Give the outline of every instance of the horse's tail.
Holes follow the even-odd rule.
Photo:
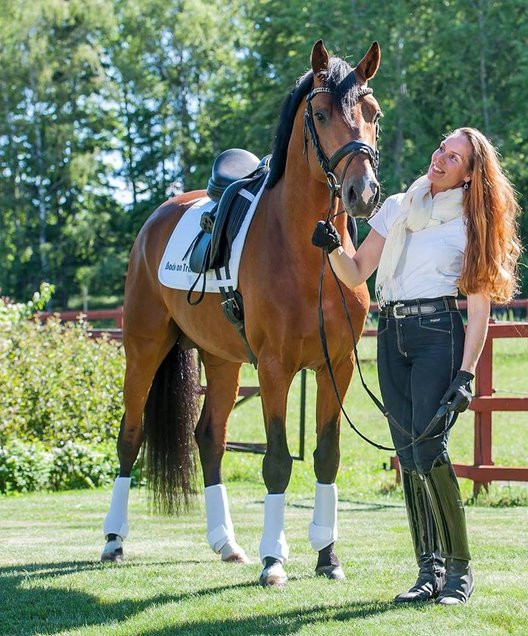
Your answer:
[[[147,482],[151,491],[154,509],[167,514],[177,513],[183,508],[188,508],[192,498],[196,493],[196,455],[194,441],[194,428],[198,412],[199,387],[195,354],[193,350],[183,350],[176,344],[169,352],[158,369],[151,386],[144,413],[144,456],[146,460],[146,472]]]

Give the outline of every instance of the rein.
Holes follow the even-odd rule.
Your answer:
[[[401,426],[369,388],[364,379],[357,349],[357,341],[341,284],[331,264],[328,253],[323,252],[318,294],[318,312],[320,337],[326,364],[341,412],[354,432],[365,441],[377,449],[398,452],[406,449],[425,439],[435,439],[445,434],[456,423],[453,413],[439,434],[430,435],[439,423],[448,413],[446,405],[442,405],[421,434],[415,437]],[[362,386],[376,406],[386,418],[391,426],[411,439],[410,443],[400,448],[384,446],[370,439],[355,426],[346,412],[338,390],[329,355],[324,325],[323,302],[322,295],[325,265],[325,255],[339,291],[346,318],[352,334],[354,355]],[[310,138],[319,163],[325,175],[330,194],[330,199],[326,222],[335,217],[336,198],[339,198],[342,184],[349,166],[354,157],[361,153],[367,155],[377,177],[379,164],[379,150],[360,140],[353,140],[343,145],[329,159],[322,149],[315,126],[311,101],[316,94],[334,92],[328,88],[320,87],[312,90],[306,97],[307,103],[304,118],[305,131],[309,132]],[[334,170],[341,160],[348,156],[340,181],[336,176]],[[373,93],[372,89],[365,87],[358,90],[357,99]],[[304,136],[304,152],[306,153],[307,134]]]
[[[416,437],[401,427],[401,426],[369,388],[364,379],[357,349],[357,341],[346,303],[341,284],[332,266],[327,253],[323,252],[322,266],[320,278],[318,307],[320,336],[326,365],[328,369],[334,391],[342,413],[350,426],[355,433],[368,443],[379,450],[396,451],[402,451],[426,439],[435,439],[442,436],[451,429],[455,422],[454,413],[450,416],[449,421],[443,429],[435,435],[430,435],[438,424],[448,413],[447,405],[442,405],[438,410],[422,433]],[[339,291],[341,301],[353,339],[353,351],[361,382],[363,387],[376,406],[387,419],[390,425],[411,439],[410,443],[402,447],[388,447],[380,444],[370,439],[355,426],[346,412],[337,387],[328,350],[326,335],[324,327],[324,317],[322,307],[322,296],[325,262],[325,255]]]

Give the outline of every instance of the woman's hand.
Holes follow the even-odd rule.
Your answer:
[[[462,413],[468,408],[472,398],[470,383],[474,378],[473,374],[463,370],[459,370],[440,402],[440,404],[447,404],[448,408],[447,410],[451,412]]]
[[[353,247],[349,247],[351,254],[347,254],[342,247],[339,232],[331,222],[318,221],[312,237],[312,244],[323,249],[329,253],[332,266],[340,280],[351,289],[355,288],[366,280],[378,266],[385,240],[378,232],[372,229],[356,252]]]
[[[317,247],[321,248],[329,253],[341,246],[341,238],[338,231],[330,221],[318,221],[312,237],[312,244]]]

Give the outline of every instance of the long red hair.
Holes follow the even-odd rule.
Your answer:
[[[507,303],[517,291],[517,262],[522,249],[518,234],[517,217],[520,211],[513,186],[502,170],[495,148],[481,132],[473,128],[463,127],[453,132],[465,134],[472,147],[472,152],[469,163],[470,184],[464,195],[464,211],[467,223],[467,245],[463,270],[458,284],[463,294],[484,293],[493,303]]]

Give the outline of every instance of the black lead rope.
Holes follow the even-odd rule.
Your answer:
[[[364,379],[360,364],[355,333],[349,314],[341,284],[332,266],[327,252],[323,251],[318,298],[319,332],[325,360],[335,394],[342,413],[354,432],[365,441],[377,449],[400,452],[426,439],[435,439],[442,436],[452,428],[456,419],[452,413],[446,426],[437,435],[430,435],[437,425],[448,413],[448,405],[442,405],[433,417],[426,428],[419,436],[415,437],[401,426],[370,389]],[[411,439],[410,443],[402,447],[390,447],[382,445],[370,439],[355,426],[346,412],[338,390],[329,355],[326,334],[324,326],[324,318],[322,297],[325,263],[325,255],[339,291],[341,300],[353,340],[353,348],[356,364],[362,385],[369,396],[388,421],[390,425]],[[328,221],[333,208],[333,198],[331,193],[331,204],[327,219]]]
[[[325,253],[323,250],[322,259],[322,264],[318,294],[318,304],[319,330],[325,361],[331,380],[333,388],[335,393],[342,413],[350,426],[358,436],[371,445],[380,450],[386,450],[391,451],[396,449],[385,446],[377,443],[371,440],[358,429],[351,420],[345,410],[339,393],[329,355],[325,329],[324,326],[324,317],[322,299],[323,282],[324,278],[325,257]],[[354,338],[354,347],[355,345],[355,336]]]

